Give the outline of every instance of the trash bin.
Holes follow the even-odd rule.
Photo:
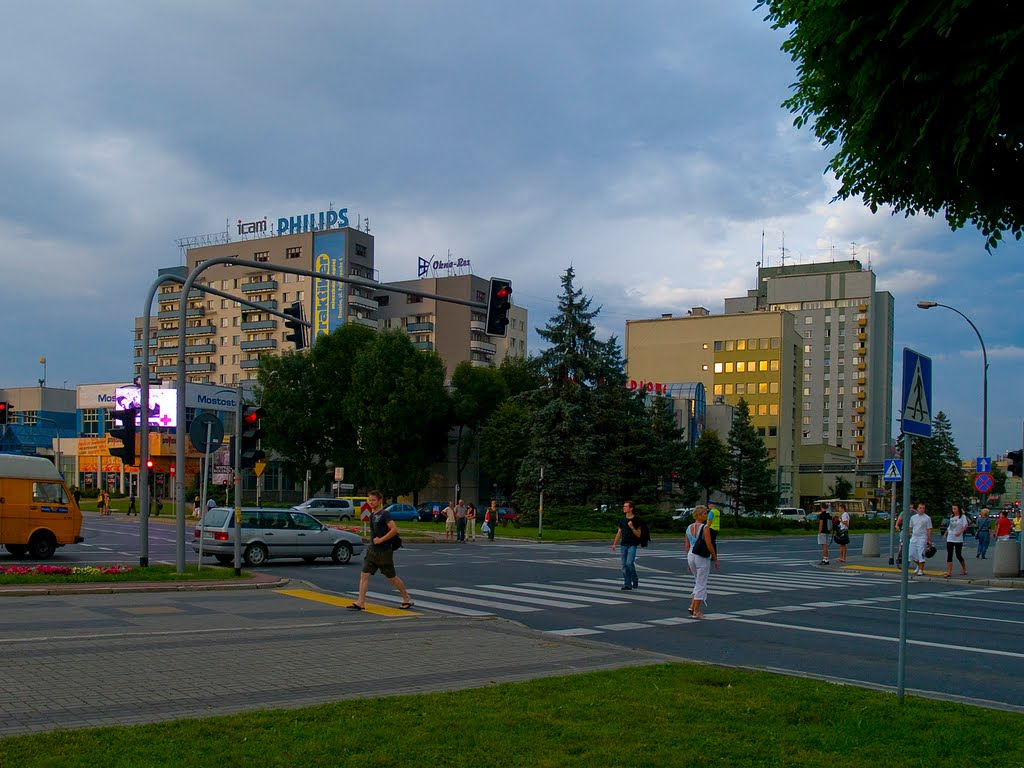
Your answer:
[[[1015,577],[1019,575],[1019,542],[1012,540],[999,540],[995,542],[995,553],[993,565],[993,577]]]
[[[880,557],[879,538],[879,533],[865,533],[863,537],[862,556],[865,557]]]

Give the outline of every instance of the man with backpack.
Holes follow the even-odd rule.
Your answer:
[[[624,585],[620,590],[627,591],[638,588],[638,578],[635,566],[637,549],[641,544],[644,526],[635,513],[633,501],[626,501],[623,505],[624,516],[620,519],[618,529],[615,535],[611,549],[614,553],[621,541],[621,557]]]
[[[832,517],[827,504],[820,504],[820,511],[818,516],[819,524],[817,542],[822,548],[822,559],[820,564],[825,565],[829,564],[829,541],[831,536],[832,522]]]

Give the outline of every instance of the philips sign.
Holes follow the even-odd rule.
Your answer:
[[[347,215],[347,208],[343,208],[338,211],[329,210],[324,212],[304,214],[288,217],[278,217],[277,222],[277,235],[286,235],[316,231],[321,231],[339,227],[346,227],[350,225]]]

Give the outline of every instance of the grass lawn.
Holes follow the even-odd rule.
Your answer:
[[[926,768],[1024,765],[1021,715],[908,697],[901,706],[894,695],[798,678],[696,665],[671,664],[532,681],[458,692],[357,700],[298,710],[253,712],[233,716],[0,739],[0,765],[22,768],[169,767],[209,768],[337,766],[576,767],[752,766],[758,768]]]
[[[179,575],[173,565],[154,565],[146,567],[132,566],[130,571],[117,574],[106,574],[94,572],[67,574],[0,574],[0,585],[27,585],[67,583],[164,582],[195,581],[236,579],[247,580],[251,575],[244,573],[236,578],[233,568],[205,565],[199,571],[194,563],[186,566],[186,572]],[[50,563],[31,561],[20,561],[7,564],[28,567],[37,565],[48,567]]]

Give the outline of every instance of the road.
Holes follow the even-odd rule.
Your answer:
[[[809,536],[723,541],[721,572],[712,573],[705,621],[691,620],[686,613],[692,583],[677,543],[659,539],[637,557],[640,590],[621,593],[617,556],[604,544],[481,542],[462,545],[408,545],[397,554],[400,573],[423,614],[505,617],[542,632],[581,637],[702,661],[773,670],[889,689],[896,683],[900,582],[894,573],[817,565],[818,550]],[[1024,625],[1024,591],[929,579],[909,583],[906,690],[1024,710],[1021,667],[1024,656],[1019,637]],[[117,518],[88,520],[87,544],[61,550],[57,559],[137,563],[137,524]],[[324,560],[315,565],[274,561],[262,571],[308,582],[326,592],[345,597],[354,595],[358,579],[357,563],[338,567]],[[174,562],[174,527],[151,526],[151,562]],[[373,579],[369,601],[390,606],[399,600],[380,576]],[[860,551],[856,538],[850,552]],[[943,564],[933,560],[935,574]]]

